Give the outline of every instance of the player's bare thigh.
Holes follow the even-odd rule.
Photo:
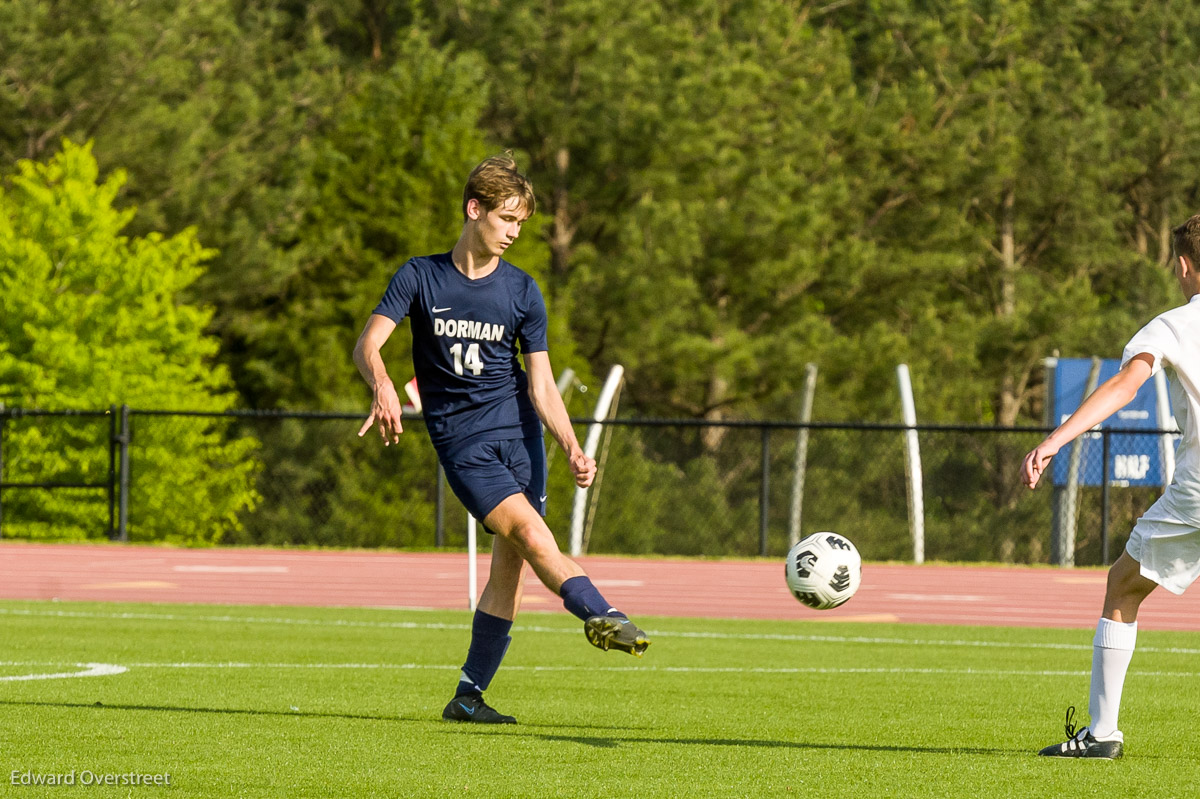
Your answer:
[[[523,494],[513,494],[505,499],[486,516],[484,522],[490,530],[503,537],[515,547],[532,567],[539,578],[546,586],[556,593],[566,579],[583,574],[583,570],[561,552],[549,527]]]

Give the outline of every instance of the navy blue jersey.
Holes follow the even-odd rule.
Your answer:
[[[407,316],[411,318],[413,363],[430,437],[439,454],[446,455],[469,443],[541,436],[541,424],[527,391],[528,381],[517,354],[547,351],[547,317],[543,298],[534,278],[504,260],[488,276],[471,281],[454,266],[450,252],[411,259],[396,272],[375,312],[398,323]]]

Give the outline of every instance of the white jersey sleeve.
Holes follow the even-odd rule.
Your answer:
[[[1154,360],[1152,374],[1159,372],[1165,364],[1179,364],[1181,346],[1177,331],[1161,316],[1151,321],[1133,336],[1124,349],[1121,361],[1121,367],[1125,366],[1131,359],[1140,354],[1150,354]]]

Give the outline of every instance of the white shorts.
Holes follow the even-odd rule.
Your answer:
[[[1140,574],[1175,594],[1182,594],[1200,575],[1200,528],[1185,523],[1160,520],[1152,520],[1142,517],[1135,524],[1126,546],[1127,553],[1140,564]]]

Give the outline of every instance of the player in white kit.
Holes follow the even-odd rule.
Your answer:
[[[1095,631],[1089,704],[1090,724],[1077,731],[1073,722],[1074,708],[1067,710],[1067,741],[1044,748],[1038,753],[1045,756],[1117,759],[1123,755],[1123,735],[1117,724],[1123,685],[1136,642],[1138,609],[1145,598],[1159,585],[1179,595],[1200,576],[1200,435],[1196,426],[1200,408],[1200,253],[1200,215],[1195,215],[1173,230],[1173,270],[1187,303],[1161,314],[1136,333],[1124,349],[1120,371],[1091,394],[1070,417],[1024,458],[1022,480],[1031,489],[1035,487],[1052,457],[1075,438],[1095,426],[1131,401],[1143,383],[1161,369],[1166,369],[1171,382],[1172,404],[1182,433],[1173,479],[1157,502],[1136,522],[1124,551],[1109,570],[1103,612]]]

